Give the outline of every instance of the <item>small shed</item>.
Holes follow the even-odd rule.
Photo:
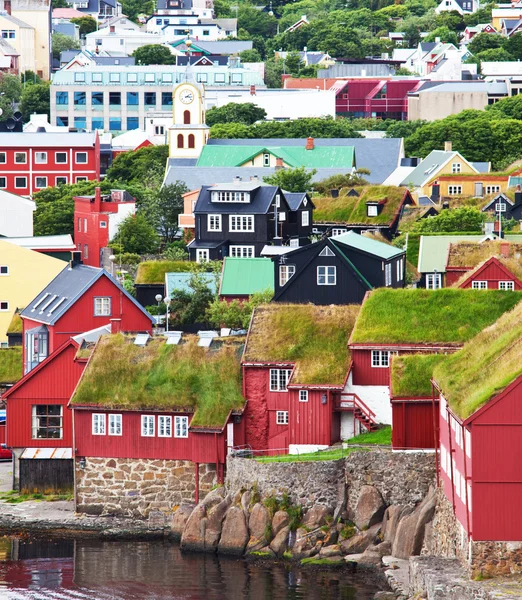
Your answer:
[[[58,492],[71,491],[74,486],[74,475],[72,453],[72,448],[54,447],[40,448],[25,448],[20,457],[20,469],[19,490],[31,492]]]
[[[229,301],[236,299],[242,300],[246,300],[254,293],[269,290],[273,292],[274,288],[274,267],[271,259],[267,258],[243,258],[227,257],[224,261],[222,277],[219,293],[220,297]]]

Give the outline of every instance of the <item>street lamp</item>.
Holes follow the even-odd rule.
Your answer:
[[[166,306],[165,325],[165,331],[168,332],[169,330],[169,308],[170,298],[169,298],[166,296],[165,295],[164,302]]]
[[[111,262],[111,274],[114,278],[114,263],[116,259],[116,256],[113,254],[112,253],[109,257],[109,259]]]

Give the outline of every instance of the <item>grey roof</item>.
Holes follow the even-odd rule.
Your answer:
[[[426,206],[428,207],[435,206],[435,203],[427,196],[422,195],[418,197],[418,202],[419,206]]]
[[[53,33],[58,33],[69,36],[74,38],[78,29],[79,31],[79,26],[73,23],[69,22],[62,23],[58,23],[52,26]]]
[[[421,41],[420,46],[421,51],[425,52],[429,52],[435,48],[438,44],[437,42],[422,42]]]
[[[167,9],[167,0],[157,0],[156,5],[156,10],[163,10]],[[191,9],[193,5],[192,0],[182,0],[181,3],[181,9]],[[156,16],[156,14],[152,16]]]
[[[454,151],[448,152],[437,150],[433,150],[406,178],[400,185],[407,185],[422,186],[426,180],[437,174],[439,168],[450,159],[455,153]]]
[[[372,184],[382,184],[400,164],[404,152],[401,138],[386,138],[382,139],[364,138],[316,138],[314,142],[316,146],[353,146],[355,153],[357,168],[367,168],[371,174],[364,177]],[[211,145],[240,145],[269,147],[306,145],[306,138],[294,139],[290,138],[244,139],[216,139],[210,138],[207,143]],[[235,175],[243,175],[243,179],[252,175],[260,176],[273,174],[273,169],[262,168],[248,169],[249,173],[244,172],[246,168],[241,168],[239,174],[237,167],[228,171],[227,179],[218,179],[218,181],[232,180]],[[337,169],[333,168],[323,169],[319,168],[312,181],[318,181],[336,174],[346,174],[346,169],[342,168]],[[213,183],[205,181],[201,183]],[[201,169],[205,167],[197,167]]]
[[[99,279],[104,276],[111,280],[125,296],[135,304],[152,322],[152,318],[147,312],[124,288],[103,269],[93,267],[77,263],[74,267],[67,266],[28,304],[21,314],[24,317],[34,321],[50,325],[54,325],[89,288]]]
[[[135,65],[135,58],[132,56],[93,56],[94,63],[101,66],[120,65],[126,65],[131,66]]]
[[[468,80],[470,81],[440,82],[425,82],[420,89],[413,94],[436,92],[434,93],[447,92],[459,93],[462,92],[485,92],[489,94],[507,94],[507,86],[506,82],[489,82]]]
[[[0,54],[4,56],[18,56],[20,55],[18,51],[3,38],[0,38]]]
[[[318,70],[317,78],[359,77],[363,75],[363,71],[367,77],[376,77],[391,76],[395,74],[395,69],[388,64],[378,63],[359,63],[355,64],[337,64],[324,69]]]
[[[245,50],[253,48],[253,41],[237,41],[233,40],[229,41],[204,41],[194,40],[194,43],[200,48],[208,52],[212,55],[222,54],[223,55],[227,55],[239,53]]]
[[[34,27],[26,23],[20,19],[12,15],[6,14],[2,14],[2,17],[6,20],[21,28],[30,29],[34,29]]]
[[[233,183],[228,182],[228,186],[219,186],[223,189],[233,191],[236,189],[250,189],[254,186],[256,187],[251,192],[251,199],[249,203],[211,202],[211,196],[210,192],[216,189],[207,185],[201,187],[197,202],[194,208],[194,214],[211,212],[214,213],[240,213],[244,212],[250,214],[266,214],[270,208],[276,194],[279,190],[278,186],[262,185],[257,182],[244,187],[237,186]],[[281,207],[283,204],[284,194],[282,195],[281,202]]]
[[[182,66],[188,64],[193,65],[197,63],[202,59],[206,59],[214,63],[216,63],[222,66],[226,66],[228,63],[229,57],[225,55],[215,55],[193,56],[184,56],[178,56],[177,60],[177,64]],[[190,58],[190,63],[188,62]]]
[[[436,72],[440,70],[448,61],[448,59],[447,58],[443,58],[442,60],[438,62],[432,70],[432,72]]]
[[[65,132],[63,133],[45,132],[31,133],[26,132],[22,133],[10,132],[0,133],[0,146],[13,147],[40,147],[44,146],[65,147],[89,147],[95,144],[96,133]]]
[[[487,162],[471,162],[473,163],[469,163],[480,173],[489,173],[491,168],[491,163]]]
[[[520,20],[518,19],[502,19],[503,23],[506,29],[509,31],[516,27],[520,22]]]
[[[285,197],[292,211],[298,210],[301,204],[306,197],[307,199],[307,195],[305,192],[301,193],[284,192]]]
[[[62,64],[64,63],[68,63],[72,60],[79,54],[82,52],[79,50],[65,50],[60,52],[60,63]]]

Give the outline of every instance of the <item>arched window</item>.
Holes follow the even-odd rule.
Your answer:
[[[184,139],[183,134],[178,134],[177,139],[177,147],[180,148],[184,148]]]
[[[195,137],[193,134],[189,134],[188,139],[188,148],[192,148],[191,149],[195,148]]]
[[[191,124],[191,115],[189,110],[185,110],[183,114],[183,120],[184,124]]]

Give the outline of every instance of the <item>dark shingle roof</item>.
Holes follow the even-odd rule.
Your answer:
[[[307,197],[307,193],[295,193],[285,192],[284,194],[290,208],[292,211],[298,210],[303,200]]]
[[[248,203],[231,203],[227,202],[217,203],[212,203],[210,194],[211,186],[203,186],[200,192],[194,211],[195,214],[200,213],[231,213],[265,214],[267,213],[279,188],[275,186],[271,186],[259,184],[259,187],[251,192],[251,201]],[[234,184],[230,183],[230,190],[234,192]],[[282,208],[285,201],[282,194],[281,203]]]

